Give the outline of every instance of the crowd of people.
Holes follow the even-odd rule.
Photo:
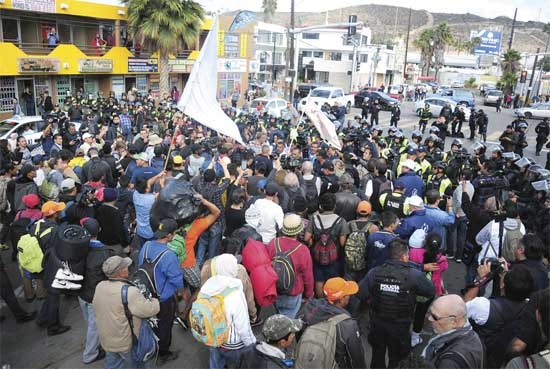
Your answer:
[[[453,112],[425,114],[425,126],[408,137],[394,124],[367,120],[369,112],[339,126],[341,148],[327,145],[307,118],[291,113],[278,118],[257,110],[250,112],[223,105],[224,112],[234,120],[246,145],[222,136],[180,113],[171,99],[161,102],[131,91],[120,98],[88,98],[80,91],[63,104],[43,109],[44,123],[40,144],[29,148],[24,135],[0,141],[0,201],[1,219],[0,246],[19,266],[21,277],[7,274],[8,266],[1,263],[1,294],[19,324],[35,320],[52,337],[69,331],[59,314],[62,295],[77,296],[87,326],[82,361],[86,364],[105,358],[105,368],[137,368],[164,364],[178,358],[178,343],[171,339],[175,322],[209,349],[209,368],[303,368],[324,367],[355,368],[492,368],[548,367],[549,301],[550,172],[523,155],[526,122],[513,121],[501,136],[502,145],[486,146],[482,132],[471,131],[472,151],[468,151],[460,138],[445,141],[451,126],[454,136],[462,129],[453,126]],[[169,198],[175,182],[190,186],[190,207],[198,209],[192,217],[165,216],[155,220],[155,205],[162,199],[181,207],[180,198]],[[152,317],[158,322],[152,329],[158,338],[158,357],[141,359],[133,354]],[[444,282],[450,262],[465,270],[464,290],[450,295]],[[13,294],[13,282],[22,279],[25,300],[44,299],[40,312],[25,311]],[[537,124],[537,156],[549,139],[548,121]],[[135,282],[133,275],[148,276],[147,289]],[[366,363],[367,344],[372,350],[372,361]],[[256,336],[252,328],[261,327],[262,335]]]

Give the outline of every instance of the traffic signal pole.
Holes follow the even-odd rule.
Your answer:
[[[537,49],[533,65],[533,69],[530,77],[529,86],[525,97],[524,106],[528,106],[529,99],[531,92],[537,65],[538,57],[540,52],[540,48],[537,48]]]

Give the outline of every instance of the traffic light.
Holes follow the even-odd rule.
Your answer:
[[[356,67],[355,71],[358,72],[360,72],[361,68],[361,64],[359,58],[357,58],[356,61]]]
[[[527,72],[526,70],[522,70],[520,76],[520,83],[526,83],[527,77]]]
[[[356,34],[356,26],[354,25],[349,25],[348,28],[348,36],[352,36]],[[348,21],[348,23],[356,23],[357,21],[357,15],[350,15]]]

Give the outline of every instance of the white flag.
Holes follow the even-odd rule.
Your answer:
[[[306,100],[306,104],[303,108],[303,110],[314,125],[317,130],[322,138],[327,141],[331,145],[341,151],[341,144],[338,137],[334,123],[321,111],[320,107],[311,100],[308,95],[308,97]]]
[[[222,110],[216,98],[217,86],[217,54],[218,32],[218,20],[215,16],[212,27],[201,49],[198,57],[194,64],[187,83],[183,91],[180,99],[177,105],[182,112],[204,125],[222,134],[232,138],[244,144],[238,128],[235,122],[230,119]]]

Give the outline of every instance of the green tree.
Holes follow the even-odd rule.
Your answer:
[[[446,22],[442,22],[437,26],[433,30],[433,36],[434,60],[436,72],[436,78],[440,68],[444,65],[444,55],[446,47],[453,43],[454,39],[453,35],[449,26]]]
[[[429,28],[423,30],[417,38],[413,40],[413,44],[416,48],[420,50],[421,58],[420,62],[421,72],[422,77],[429,74],[429,70],[432,58],[434,54],[433,41],[433,29]]]
[[[501,66],[503,73],[499,81],[499,87],[506,93],[512,92],[514,89],[517,82],[517,74],[521,66],[520,59],[521,61],[521,56],[519,52],[513,49],[508,49],[503,55],[501,63]]]
[[[277,0],[262,0],[262,6],[264,14],[264,21],[269,23],[270,22],[271,22],[276,11],[277,7]]]
[[[190,0],[123,0],[127,5],[128,18],[127,23],[127,30],[134,40],[140,41],[143,46],[152,51],[157,51],[159,56],[159,84],[161,97],[169,96],[170,91],[169,84],[169,73],[170,69],[168,64],[169,54],[175,52],[181,44],[185,47],[194,44],[199,34],[204,15],[204,11],[201,5],[194,1]]]

